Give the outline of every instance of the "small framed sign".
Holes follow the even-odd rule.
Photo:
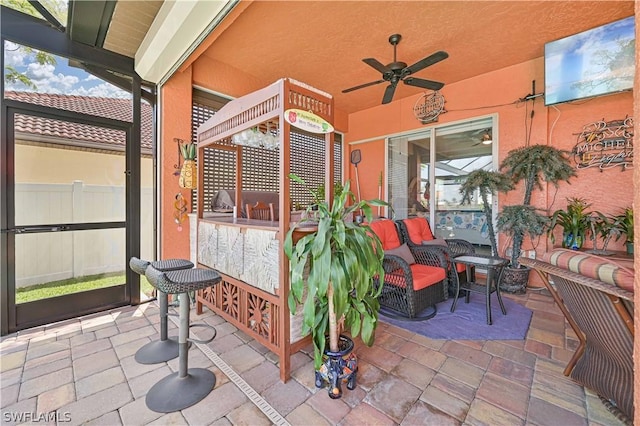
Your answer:
[[[313,133],[320,134],[332,133],[334,130],[333,126],[328,122],[319,116],[311,112],[298,109],[287,109],[284,114],[284,118],[288,123],[297,128]]]

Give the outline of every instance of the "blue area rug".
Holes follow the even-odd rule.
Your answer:
[[[449,311],[454,298],[438,304],[436,316],[426,321],[410,321],[391,318],[381,313],[380,320],[415,333],[434,339],[449,340],[523,340],[526,336],[532,316],[531,310],[503,296],[502,298],[508,315],[502,315],[497,297],[494,292],[491,297],[492,317],[493,325],[486,324],[485,296],[477,293],[471,293],[470,303],[466,304],[463,297],[459,297],[454,314]]]

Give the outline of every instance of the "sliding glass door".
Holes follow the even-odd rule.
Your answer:
[[[411,217],[424,217],[428,219],[437,237],[448,238],[461,238],[467,240],[480,247],[489,246],[486,223],[493,218],[486,218],[483,212],[481,201],[476,195],[469,204],[462,204],[459,189],[467,174],[476,169],[492,170],[497,168],[495,132],[495,117],[487,117],[432,128],[412,134],[389,138],[387,148],[388,192],[388,200],[393,209],[393,218],[400,219]]]

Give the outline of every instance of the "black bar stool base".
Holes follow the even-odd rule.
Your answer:
[[[190,368],[185,377],[179,377],[179,372],[176,372],[162,379],[154,385],[150,389],[146,396],[146,404],[149,409],[155,412],[164,413],[176,412],[196,404],[207,396],[215,386],[216,380],[215,374],[209,370],[202,368]]]
[[[135,354],[135,360],[141,364],[154,364],[168,361],[177,358],[179,355],[179,348],[177,338],[176,337],[165,340],[159,340],[150,342],[140,348]]]

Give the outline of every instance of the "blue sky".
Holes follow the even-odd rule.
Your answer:
[[[85,96],[126,98],[131,97],[128,93],[78,68],[68,66],[68,59],[55,56],[57,62],[55,66],[46,64],[41,65],[34,61],[33,56],[27,53],[17,45],[6,41],[5,50],[5,65],[12,66],[20,72],[24,72],[37,87],[37,92]],[[35,91],[20,83],[11,83],[5,82],[5,90],[18,91]]]

